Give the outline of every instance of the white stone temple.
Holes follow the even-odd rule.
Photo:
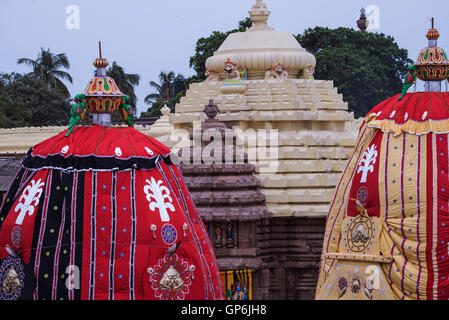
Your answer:
[[[245,142],[250,158],[257,166],[257,176],[262,182],[261,190],[266,198],[267,205],[273,216],[326,216],[332,194],[343,167],[353,147],[357,132],[356,126],[351,125],[354,120],[353,114],[348,112],[348,106],[330,80],[313,80],[313,73],[316,63],[315,57],[306,51],[289,32],[273,30],[267,23],[270,13],[264,3],[258,0],[249,12],[254,25],[245,32],[231,33],[221,46],[206,63],[209,72],[216,75],[213,79],[191,85],[187,93],[176,106],[176,112],[170,116],[170,123],[177,129],[186,129],[191,130],[195,122],[204,120],[205,115],[201,112],[210,99],[221,109],[217,118],[244,135],[253,130],[259,139],[265,133],[270,140],[265,149],[256,143]],[[245,75],[238,83],[228,81],[223,71],[227,61],[233,62]],[[267,76],[272,67],[279,63],[284,67],[289,75],[274,79]],[[167,138],[160,134],[164,143],[170,144]]]

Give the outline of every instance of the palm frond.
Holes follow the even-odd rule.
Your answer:
[[[151,82],[149,83],[151,87],[153,87],[158,91],[160,91],[162,87],[162,86],[157,83],[153,81],[149,81]]]
[[[63,97],[67,99],[70,98],[70,93],[68,89],[62,81],[57,78],[55,78],[55,87],[54,87],[57,92],[60,93]]]
[[[70,82],[71,83],[73,83],[73,79],[70,74],[64,71],[56,70],[52,71],[53,75],[59,78],[61,78]]]
[[[36,61],[28,58],[20,58],[17,60],[17,64],[22,64],[29,65],[33,67],[33,69],[36,67],[37,63]]]

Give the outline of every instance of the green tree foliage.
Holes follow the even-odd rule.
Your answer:
[[[150,81],[150,86],[157,91],[154,93],[147,95],[145,99],[145,103],[152,105],[154,103],[162,100],[167,101],[174,96],[174,82],[176,75],[174,71],[167,72],[161,71],[159,75],[159,83],[154,81]]]
[[[146,112],[142,112],[140,117],[143,118],[159,117],[161,116],[161,112],[160,110],[168,103],[164,101],[158,101],[160,102],[155,102],[150,106]]]
[[[175,97],[171,98],[167,101],[159,101],[152,103],[151,107],[149,108],[148,108],[147,112],[142,112],[141,115],[142,118],[155,117],[160,117],[161,115],[161,111],[160,111],[166,104],[172,111],[174,110],[177,103],[179,103],[182,97],[185,96],[187,89],[180,91]]]
[[[26,125],[27,121],[29,121],[32,117],[31,111],[25,107],[25,105],[21,97],[14,97],[10,96],[7,92],[2,92],[0,95],[0,128],[9,128],[22,127]]]
[[[248,17],[238,23],[238,28],[226,32],[214,31],[210,36],[201,38],[197,41],[195,49],[195,53],[190,59],[190,67],[196,71],[196,75],[194,76],[195,82],[201,81],[205,80],[205,67],[206,61],[209,57],[213,56],[214,52],[218,50],[229,34],[237,32],[244,32],[247,28],[251,27],[252,23],[251,19]]]
[[[61,70],[61,68],[70,69],[70,64],[68,58],[64,53],[58,54],[54,54],[50,52],[50,49],[45,50],[42,48],[35,61],[28,58],[19,58],[17,62],[19,64],[23,64],[31,66],[33,71],[27,75],[43,80],[47,84],[49,88],[56,91],[66,98],[70,97],[69,91],[62,80],[67,80],[72,84],[73,80],[69,73]]]
[[[302,34],[298,34],[296,37],[300,44],[309,52],[315,55],[317,62],[315,79],[334,80],[335,85],[343,95],[344,100],[348,102],[349,111],[354,111],[356,117],[363,117],[377,104],[393,95],[401,92],[403,80],[407,72],[408,65],[414,62],[408,58],[408,50],[399,48],[393,37],[380,34],[356,31],[348,28],[331,29],[319,27],[308,29]]]
[[[53,126],[66,125],[69,119],[70,105],[68,101],[59,93],[50,89],[45,81],[33,77],[29,75],[22,75],[15,73],[10,74],[0,74],[0,127],[7,128],[25,126]]]
[[[180,74],[176,75],[175,71],[166,72],[162,71],[159,75],[159,83],[154,81],[150,81],[150,86],[156,89],[156,93],[148,94],[144,101],[151,106],[147,109],[147,112],[141,112],[141,117],[159,117],[161,114],[160,110],[166,105],[171,109],[174,110],[176,103],[180,102],[181,97],[185,96],[186,90],[183,90],[175,95],[175,91],[174,84],[175,78],[183,76]],[[187,79],[186,83],[189,81]]]
[[[135,87],[139,85],[140,79],[140,74],[129,74],[125,72],[124,68],[119,65],[114,61],[110,67],[106,71],[108,76],[114,79],[117,85],[121,92],[130,97],[130,104],[133,108],[135,112],[136,108],[137,102],[137,97],[135,93]]]
[[[156,89],[157,93],[150,94],[145,98],[145,102],[152,105],[147,112],[142,112],[141,117],[157,117],[161,115],[160,110],[165,104],[171,109],[174,110],[175,106],[186,93],[191,83],[201,82],[205,80],[205,68],[206,60],[214,54],[219,48],[228,36],[230,34],[236,32],[243,32],[252,25],[252,20],[248,17],[238,23],[238,28],[226,32],[214,31],[210,36],[201,38],[196,42],[195,53],[190,59],[190,67],[194,69],[196,74],[186,79],[185,83],[186,89],[180,92],[174,97],[173,90],[173,81],[176,77],[174,72],[164,73],[163,71],[159,76],[160,83],[153,82],[155,81],[150,82],[150,86]]]

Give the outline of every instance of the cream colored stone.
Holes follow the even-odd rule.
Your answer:
[[[246,90],[240,94],[224,94],[219,90],[223,81],[208,81],[191,85],[186,97],[176,107],[176,112],[170,119],[175,128],[191,129],[193,120],[204,120],[203,107],[212,98],[221,111],[217,118],[231,127],[239,134],[238,144],[244,145],[249,159],[256,167],[256,175],[261,181],[261,191],[266,195],[266,204],[274,216],[313,216],[326,215],[329,202],[334,188],[352,150],[357,136],[358,125],[352,113],[347,113],[348,105],[334,86],[333,81],[306,79],[302,79],[299,69],[305,68],[311,56],[302,49],[292,35],[271,29],[266,24],[269,13],[264,3],[259,1],[252,10],[256,20],[252,29],[242,33],[231,34],[216,53],[207,62],[207,67],[223,75],[223,66],[227,58],[247,69],[249,79],[241,81]],[[284,64],[289,74],[289,79],[264,79],[265,72],[278,62]],[[275,134],[275,138],[261,148],[258,138],[249,138],[252,133],[260,136],[269,132]],[[281,59],[290,56],[289,64]]]
[[[287,69],[290,77],[297,78],[302,75],[303,70],[316,65],[316,60],[314,56],[306,51],[297,41],[291,33],[283,31],[276,31],[266,25],[270,12],[263,2],[258,0],[249,13],[254,25],[245,32],[239,32],[231,34],[214,54],[214,56],[209,58],[206,62],[206,67],[220,74],[223,79],[224,75],[223,69],[225,62],[229,59],[248,71],[248,79],[263,79],[267,71],[279,62]]]
[[[261,190],[265,196],[267,203],[308,203],[317,203],[328,204],[331,200],[334,191],[333,188],[327,189],[313,189],[299,188],[277,189],[271,189],[265,188]]]
[[[162,115],[159,120],[156,121],[153,125],[148,128],[139,128],[139,131],[159,140],[163,143],[169,141],[169,134],[174,130],[174,126],[170,122],[170,109],[165,105],[161,110]],[[164,142],[161,141],[164,140]]]

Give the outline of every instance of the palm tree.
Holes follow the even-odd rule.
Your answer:
[[[150,86],[156,89],[157,93],[153,93],[148,95],[145,99],[145,103],[149,104],[153,104],[155,102],[163,100],[163,101],[167,101],[174,96],[174,80],[176,77],[175,72],[171,71],[167,73],[162,70],[159,75],[159,83],[153,82],[155,81],[150,81]]]
[[[139,85],[140,79],[140,74],[129,74],[125,73],[124,69],[114,61],[111,66],[107,70],[107,75],[114,79],[119,89],[125,94],[130,97],[130,104],[134,110],[132,111],[136,111],[137,99],[135,92],[135,87]]]
[[[22,58],[18,59],[17,64],[23,64],[32,66],[33,71],[29,73],[30,76],[38,78],[46,82],[50,89],[52,89],[58,92],[66,98],[70,97],[69,90],[61,80],[66,80],[73,84],[73,80],[69,73],[60,70],[61,68],[68,69],[71,67],[67,57],[65,53],[57,54],[50,53],[50,49],[45,50],[42,48],[35,61],[28,58]]]

